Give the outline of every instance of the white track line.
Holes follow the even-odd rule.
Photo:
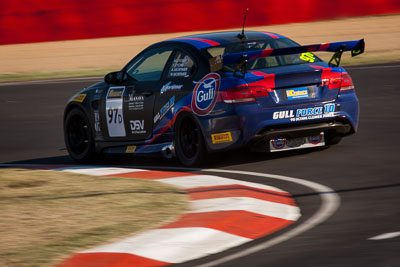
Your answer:
[[[214,198],[210,199],[194,200],[190,201],[192,209],[188,212],[193,213],[199,213],[206,212],[242,210],[277,218],[292,221],[296,221],[300,216],[300,209],[296,206],[294,206],[278,203],[247,197],[227,197],[223,198]]]
[[[96,176],[104,176],[118,174],[133,172],[146,171],[148,170],[140,169],[135,169],[119,168],[109,167],[111,168],[103,167],[90,167],[84,166],[80,167],[79,166],[75,167],[71,167],[59,168],[53,170],[59,171],[75,173],[80,174],[84,174]]]
[[[260,244],[230,255],[198,266],[196,267],[208,267],[215,266],[261,251],[288,240],[309,230],[321,223],[325,221],[334,214],[340,205],[340,197],[335,193],[333,189],[321,184],[301,179],[278,175],[266,174],[253,172],[229,170],[209,169],[203,171],[238,174],[262,177],[295,183],[309,188],[316,192],[320,193],[321,201],[321,206],[310,218],[298,226],[278,236]]]
[[[212,254],[243,244],[252,240],[250,239],[208,228],[194,227],[189,227],[185,228],[157,229],[147,231],[141,234],[128,238],[124,239],[119,242],[99,247],[81,252],[82,253],[94,253],[99,252],[114,253],[128,253],[164,262],[173,263],[180,263],[206,256]]]
[[[177,186],[185,189],[203,187],[217,186],[228,185],[242,185],[261,189],[270,190],[278,192],[288,193],[276,187],[266,185],[238,180],[211,175],[193,175],[195,176],[175,177],[173,178],[157,179],[157,181]]]
[[[400,232],[392,232],[390,233],[386,233],[373,237],[367,239],[370,240],[378,240],[389,239],[393,238],[398,237],[400,236]]]

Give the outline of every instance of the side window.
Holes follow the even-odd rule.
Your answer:
[[[173,51],[173,48],[167,48],[158,48],[150,50],[144,53],[138,58],[134,61],[129,64],[126,69],[126,75],[125,79],[133,79],[139,81],[155,81],[160,80],[162,73],[167,62]]]
[[[192,58],[186,53],[182,51],[178,50],[175,54],[171,65],[168,71],[168,73],[167,77],[170,78],[182,77],[185,78],[190,77],[194,72],[195,68],[195,64]]]
[[[264,58],[265,63],[266,63],[265,65],[269,67],[274,67],[279,66],[279,64],[275,56],[271,56],[273,57],[268,57]],[[267,44],[265,48],[263,49],[270,49],[272,48],[270,44]]]

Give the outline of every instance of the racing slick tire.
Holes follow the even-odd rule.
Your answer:
[[[85,113],[81,109],[74,107],[68,113],[65,119],[64,124],[64,136],[66,147],[68,151],[70,156],[75,160],[79,162],[86,162],[94,158],[96,154],[95,149],[95,144],[90,123]]]
[[[201,130],[199,125],[191,115],[187,113],[185,113],[179,116],[175,124],[175,137],[174,141],[176,154],[181,163],[186,166],[193,166],[201,164],[204,160],[207,152]]]
[[[335,134],[327,134],[325,137],[325,139],[326,145],[330,146],[338,144],[342,139],[342,136]]]

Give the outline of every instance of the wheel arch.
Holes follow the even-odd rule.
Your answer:
[[[63,129],[65,126],[65,121],[67,116],[69,112],[75,108],[79,109],[80,110],[84,113],[88,120],[90,125],[91,133],[94,137],[95,136],[94,125],[94,120],[93,115],[91,116],[85,106],[79,103],[75,102],[69,102],[64,111],[63,120]]]
[[[85,114],[86,115],[88,114],[86,113],[84,108],[80,105],[74,102],[72,102],[68,104],[64,110],[63,120],[65,121],[66,118],[68,114],[72,109],[77,108],[82,110]]]
[[[172,127],[172,130],[174,133],[175,136],[176,129],[176,125],[179,119],[183,116],[188,116],[195,121],[200,128],[201,133],[204,140],[205,146],[207,150],[208,153],[210,150],[208,143],[207,141],[206,143],[206,137],[205,132],[206,132],[202,122],[197,115],[193,113],[190,109],[181,109],[181,110],[177,112],[175,120]]]
[[[92,160],[95,156],[96,153],[95,148],[96,146],[94,138],[94,130],[92,124],[91,118],[88,114],[84,106],[74,103],[70,103],[65,109],[64,113],[63,124],[64,141],[66,145],[68,151],[71,157],[75,160],[79,162],[86,162]],[[76,151],[73,147],[70,142],[68,131],[69,131],[68,123],[68,119],[71,113],[75,113],[70,116],[76,116],[78,113],[80,118],[87,122],[87,128],[89,129],[87,137],[89,141],[87,147],[82,151]]]
[[[198,116],[197,116],[191,111],[187,109],[182,109],[176,113],[176,117],[173,123],[172,130],[175,132],[176,125],[179,119],[184,116],[188,116],[190,117],[199,125],[203,135],[204,135],[204,130],[200,120],[199,120]]]
[[[85,114],[88,119],[90,124],[93,125],[93,120],[91,115],[87,112],[87,108],[81,104],[74,102],[70,102],[66,107],[64,111],[63,119],[63,123],[65,123],[65,120],[68,114],[71,110],[75,108],[79,109]],[[92,134],[94,134],[93,131]]]

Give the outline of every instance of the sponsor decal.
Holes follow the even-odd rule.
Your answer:
[[[188,75],[187,72],[188,74],[188,68],[186,67],[175,67],[177,68],[173,68],[170,74],[170,77],[184,77]]]
[[[216,103],[221,79],[219,74],[215,73],[209,73],[198,82],[197,83],[193,91],[191,106],[193,112],[198,115],[204,116],[210,113],[213,109]]]
[[[324,137],[324,133],[322,132],[318,135],[305,137],[291,138],[285,139],[287,138],[279,138],[271,140],[270,141],[270,152],[283,151],[296,149],[309,148],[324,146],[325,144]]]
[[[232,139],[231,132],[226,132],[222,133],[214,134],[211,135],[212,141],[213,144],[217,144],[229,142],[232,142]]]
[[[291,122],[303,121],[308,120],[326,118],[333,117],[334,115],[335,110],[336,106],[335,104],[327,104],[325,105],[320,107],[306,108],[294,110],[278,111],[274,112],[272,116],[274,120],[283,119],[290,119]]]
[[[70,100],[73,101],[82,103],[86,97],[86,94],[79,94],[75,96]]]
[[[132,94],[129,94],[128,105],[128,109],[129,111],[142,110],[144,109],[144,96],[141,95],[135,96],[134,93],[130,93]]]
[[[110,138],[111,137],[122,137],[126,136],[123,113],[123,100],[122,96],[125,90],[125,87],[110,87],[107,94],[106,103],[106,107],[107,125]]]
[[[314,145],[315,145],[319,144],[322,140],[322,134],[314,136],[312,136],[308,137],[308,142]]]
[[[126,151],[126,153],[134,153],[136,150],[136,146],[127,146]]]
[[[286,92],[286,93],[288,100],[298,99],[307,98],[309,97],[308,88],[306,87],[302,87],[304,88],[287,89]]]
[[[180,58],[181,54],[178,54],[179,58],[174,58],[172,66],[168,74],[168,77],[185,77],[189,75],[189,69],[193,66],[193,62],[188,55],[183,58]]]
[[[133,134],[142,134],[146,133],[146,130],[144,130],[144,120],[130,120],[130,126],[132,135]]]
[[[154,124],[158,121],[162,119],[173,106],[174,106],[175,102],[175,96],[172,96],[169,101],[165,104],[155,116],[153,120]]]
[[[283,149],[281,148],[285,147],[286,143],[286,139],[284,138],[278,138],[271,140],[271,145],[276,149]]]
[[[161,87],[160,94],[161,94],[172,91],[175,92],[180,91],[183,86],[184,85],[176,85],[172,84],[172,82],[171,81]]]
[[[95,136],[95,140],[101,140],[103,139],[103,135],[101,131],[100,120],[100,112],[98,110],[94,110],[94,124]]]
[[[94,126],[95,130],[97,133],[101,132],[100,123],[100,118],[99,113],[98,111],[94,111]]]
[[[273,119],[275,120],[279,119],[294,118],[294,111],[292,110],[288,110],[286,111],[278,111],[273,113]]]
[[[121,97],[123,94],[125,87],[117,87],[113,88],[110,88],[108,93],[107,98],[121,98]]]
[[[300,59],[304,61],[310,62],[312,62],[310,63],[315,62],[315,57],[312,53],[308,52],[304,53],[303,52],[300,56]]]

